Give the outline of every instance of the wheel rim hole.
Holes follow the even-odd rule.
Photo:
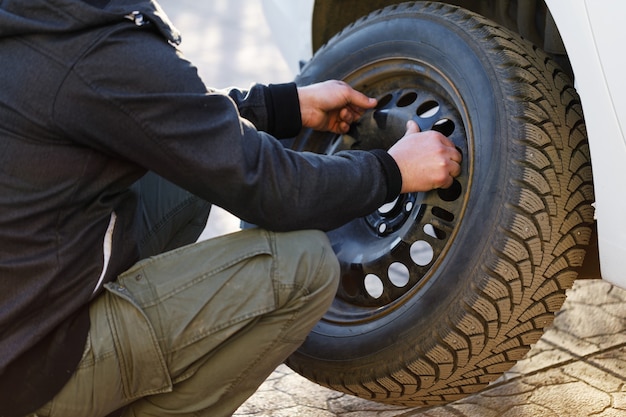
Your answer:
[[[431,224],[426,224],[423,229],[425,234],[439,240],[445,240],[447,236],[447,234],[443,231],[441,229],[437,228]]]
[[[460,183],[456,180],[454,180],[452,185],[446,189],[438,189],[437,192],[439,196],[443,201],[450,202],[456,201],[460,197],[462,193],[462,187]]]
[[[376,109],[377,110],[381,109],[385,107],[390,103],[392,99],[392,95],[390,94],[388,94],[386,95],[380,99],[379,99],[377,104]]]
[[[372,297],[377,299],[381,297],[383,293],[383,283],[381,279],[377,275],[373,274],[368,274],[364,280],[364,284],[366,292]]]
[[[388,273],[388,277],[392,284],[399,288],[403,288],[409,283],[410,277],[410,272],[407,266],[399,262],[395,262],[389,266]]]
[[[382,206],[378,209],[378,212],[382,215],[386,215],[392,212],[392,211],[396,206],[398,203],[398,199],[400,198],[396,198],[395,200]]]
[[[437,131],[444,135],[448,137],[454,133],[456,127],[453,121],[449,119],[442,119],[438,121],[433,125],[432,130]]]
[[[454,221],[455,216],[454,215],[454,214],[446,210],[439,207],[433,207],[432,211],[431,211],[433,215],[445,221],[450,222]]]
[[[360,279],[362,279],[362,274],[360,278],[355,274],[346,274],[342,276],[341,285],[343,290],[347,295],[351,297],[357,297],[361,290]]]
[[[398,100],[397,105],[399,107],[405,107],[409,106],[414,103],[417,99],[417,93],[413,92],[408,92],[410,93],[405,94]]]
[[[431,245],[425,241],[421,240],[413,243],[410,249],[410,254],[411,258],[416,265],[422,266],[426,266],[430,264],[434,258],[434,251]]]
[[[424,119],[433,117],[439,112],[440,108],[439,104],[435,101],[431,101],[424,102],[417,110],[417,116]]]

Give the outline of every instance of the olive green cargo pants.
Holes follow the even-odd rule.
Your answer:
[[[302,343],[308,333],[328,307],[335,293],[339,271],[338,263],[324,234],[315,230],[277,234],[258,229],[251,229],[182,247],[142,260],[106,286],[107,290],[92,303],[90,310],[92,325],[82,360],[71,380],[53,400],[37,412],[35,416],[84,417],[105,416],[125,406],[123,416],[208,416],[215,417],[231,415],[284,359]]]

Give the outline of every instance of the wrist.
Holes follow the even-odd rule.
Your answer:
[[[389,153],[381,149],[375,149],[369,152],[375,155],[381,164],[387,183],[388,189],[385,202],[390,202],[397,198],[400,193],[401,193],[403,184],[401,172],[397,163]]]
[[[298,87],[297,90],[299,105],[300,117],[302,126],[306,127],[313,128],[311,121],[314,116],[314,111],[311,105],[313,98],[312,94],[310,92],[311,89],[309,85],[304,87]]]

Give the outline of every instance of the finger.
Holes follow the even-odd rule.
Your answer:
[[[449,158],[454,162],[458,164],[462,164],[463,156],[459,148],[450,140],[446,137],[444,135],[444,137],[446,141],[445,142],[450,149],[449,150]]]
[[[440,184],[437,188],[446,189],[452,186],[454,182],[454,178],[459,176],[461,172],[461,166],[455,162],[451,162],[448,167],[448,172],[443,179],[442,177]]]
[[[447,189],[452,186],[454,181],[452,176],[448,176],[442,184],[438,187],[435,188],[445,189],[443,190]]]
[[[354,106],[361,109],[370,109],[374,108],[377,104],[377,99],[369,97],[355,90],[353,90],[354,93],[351,98],[350,102],[351,106]]]
[[[340,111],[339,118],[344,122],[350,124],[355,120],[359,118],[359,115],[352,112],[349,108],[345,108]]]
[[[346,109],[352,114],[354,119],[358,119],[365,113],[367,109],[350,104],[351,105],[348,105]]]
[[[458,177],[461,173],[461,167],[460,163],[456,162],[453,162],[453,165],[451,170],[450,171],[450,175],[453,177]]]
[[[406,135],[407,135],[420,132],[420,129],[418,125],[415,121],[411,120],[408,120],[406,126]]]
[[[456,146],[449,138],[442,134],[440,134],[440,142],[449,147],[455,148],[456,151]]]
[[[373,108],[377,105],[377,101],[375,98],[371,98],[364,94],[356,90],[349,86],[348,86],[348,92],[346,97],[346,101],[351,107],[355,107],[365,109],[369,109]]]
[[[461,164],[463,157],[462,159],[462,155],[455,147],[454,151],[451,156],[451,160],[458,164]]]

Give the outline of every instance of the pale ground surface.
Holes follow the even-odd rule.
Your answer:
[[[576,283],[553,325],[525,359],[521,361],[508,373],[485,391],[447,406],[421,410],[385,406],[348,396],[323,388],[304,379],[283,366],[279,367],[262,386],[236,413],[236,417],[412,417],[417,416],[440,417],[571,417],[587,416],[610,417],[626,416],[626,292],[600,281],[581,281]],[[293,76],[273,43],[260,7],[260,0],[164,0],[160,2],[183,34],[183,51],[200,69],[200,74],[211,87],[246,86],[255,81],[265,83],[290,81]],[[218,235],[238,229],[238,220],[222,211],[217,211],[211,216],[205,237]]]
[[[187,58],[199,69],[199,73],[207,86],[214,88],[224,88],[232,86],[245,88],[256,82],[266,84],[292,81],[295,75],[289,68],[275,45],[264,17],[260,0],[212,0],[208,1],[186,0],[165,0],[160,3],[177,28],[182,32],[183,41],[180,48]],[[206,238],[237,230],[239,226],[239,221],[220,208],[214,206],[207,229],[201,238]]]

